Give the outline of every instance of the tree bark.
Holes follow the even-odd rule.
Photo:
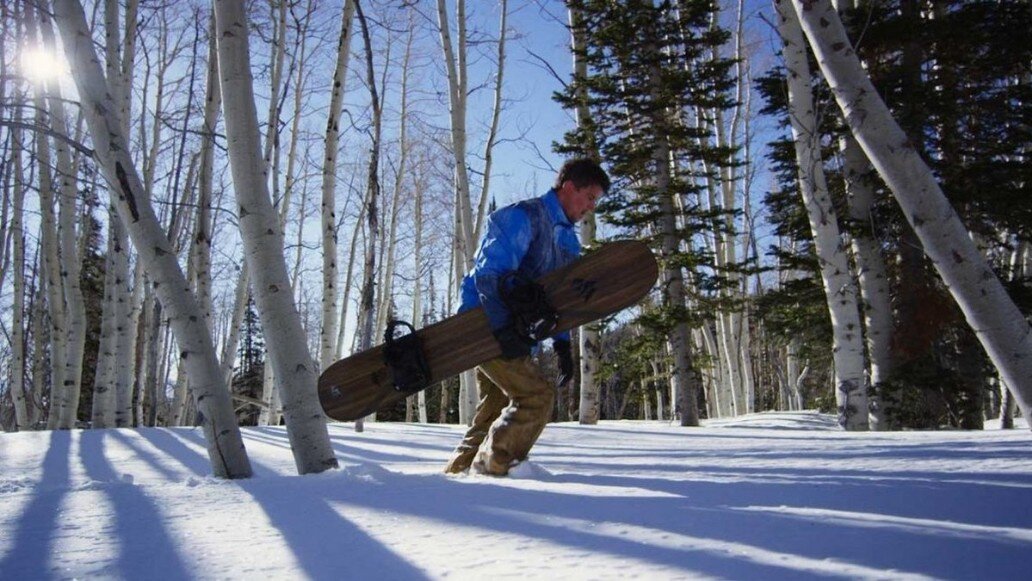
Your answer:
[[[319,472],[338,466],[330,441],[316,391],[317,367],[308,349],[306,336],[290,291],[291,286],[284,258],[283,232],[269,196],[266,180],[267,165],[262,161],[249,55],[247,21],[243,0],[216,0],[215,9],[218,62],[231,170],[239,209],[241,233],[245,243],[245,256],[251,271],[255,295],[271,361],[281,394],[295,464],[300,474]]]
[[[580,328],[579,336],[580,370],[580,398],[578,410],[578,422],[585,425],[597,424],[600,417],[600,385],[595,378],[599,368],[600,348],[599,325],[589,324]],[[588,75],[588,67],[583,55],[586,45],[583,16],[579,9],[568,4],[568,14],[573,56],[573,72],[574,80],[578,85],[578,101],[575,112],[578,127],[585,130],[590,120],[590,110],[588,106],[587,91],[583,84]],[[596,219],[593,211],[582,221],[580,229],[580,240],[583,247],[592,247],[596,242]],[[594,143],[584,145],[588,154],[598,159],[599,155]]]
[[[1032,329],[978,250],[929,169],[879,96],[862,68],[836,12],[828,0],[792,1],[814,52],[851,131],[881,176],[889,186],[929,257],[1005,382],[1012,389],[1024,416],[1032,415]]]
[[[840,140],[846,189],[848,214],[855,227],[851,237],[856,264],[865,323],[867,351],[870,362],[869,380],[875,395],[869,403],[871,410],[871,430],[890,430],[889,419],[891,415],[888,402],[876,395],[882,384],[889,378],[892,368],[892,357],[891,346],[893,331],[893,315],[890,292],[885,262],[878,241],[873,234],[874,225],[871,214],[874,200],[874,190],[869,182],[870,164],[854,138],[847,135]]]
[[[54,214],[53,186],[50,162],[50,152],[46,137],[41,134],[36,134],[36,155],[39,165],[38,175],[41,218],[40,222],[41,236],[41,259],[50,324],[50,347],[51,381],[50,409],[47,421],[47,429],[57,429],[60,424],[61,408],[67,405],[67,396],[65,392],[65,378],[67,351],[64,331],[66,323],[64,299],[60,279],[60,265],[58,237]],[[37,124],[46,126],[46,110],[44,101],[40,95],[36,97],[37,114]]]
[[[345,0],[342,14],[340,34],[338,38],[337,55],[324,140],[324,155],[322,169],[322,200],[321,204],[323,267],[322,322],[320,334],[320,365],[323,370],[334,361],[336,355],[338,315],[337,306],[337,289],[339,277],[337,262],[336,174],[342,107],[350,52],[355,6],[353,1]]]
[[[66,308],[66,326],[62,331],[66,336],[67,353],[65,363],[63,395],[65,399],[58,401],[59,407],[58,428],[69,429],[76,427],[78,409],[81,392],[81,381],[86,331],[86,316],[80,281],[81,261],[75,228],[78,216],[76,205],[78,194],[75,182],[76,173],[68,143],[55,139],[55,146],[59,183],[59,236],[61,259],[60,277]],[[48,83],[47,91],[50,111],[51,127],[60,134],[70,135],[59,86],[53,78]],[[40,19],[40,30],[45,50],[56,51],[56,43],[50,19]]]
[[[867,388],[857,290],[851,274],[836,215],[826,183],[820,151],[820,138],[810,84],[811,77],[803,35],[794,11],[782,0],[775,0],[779,16],[778,29],[783,41],[789,97],[789,107],[799,178],[799,185],[809,220],[832,324],[835,377],[835,392],[840,426],[849,431],[869,430]]]
[[[15,429],[20,432],[31,428],[29,413],[29,401],[25,387],[25,325],[24,314],[25,280],[24,282],[25,264],[23,219],[23,208],[25,189],[24,171],[22,165],[22,157],[21,130],[12,130],[12,150],[13,178],[12,207],[10,231],[12,252],[13,285],[11,375],[11,391],[15,414]],[[15,109],[16,120],[21,118],[21,109]]]

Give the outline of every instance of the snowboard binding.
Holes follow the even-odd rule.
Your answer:
[[[559,316],[556,310],[549,302],[544,287],[523,274],[514,271],[505,274],[499,282],[499,290],[502,300],[510,310],[513,320],[513,326],[517,334],[533,342],[539,342],[551,336],[558,326]]]
[[[420,339],[417,335],[413,326],[407,322],[399,320],[393,320],[388,323],[384,336],[384,345],[383,354],[384,360],[391,373],[392,384],[396,390],[407,395],[418,392],[428,386],[431,378],[431,374]],[[396,334],[397,329],[402,326],[407,327],[409,332],[400,336]]]

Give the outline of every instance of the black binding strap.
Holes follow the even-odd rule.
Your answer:
[[[421,342],[412,325],[407,322],[399,320],[395,320],[388,323],[384,336],[384,361],[391,371],[393,384],[396,390],[408,394],[416,393],[429,385],[431,377],[430,368],[426,360]],[[396,336],[396,331],[400,326],[408,327],[408,333],[401,336]]]
[[[548,301],[544,287],[517,271],[504,274],[499,283],[500,296],[512,314],[514,327],[517,333],[526,338],[536,342],[541,341],[551,336],[558,324],[559,315]]]

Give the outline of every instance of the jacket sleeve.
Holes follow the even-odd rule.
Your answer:
[[[529,249],[532,235],[530,220],[525,211],[515,206],[510,206],[492,213],[488,218],[485,233],[476,255],[473,276],[476,291],[493,330],[497,330],[509,324],[511,317],[499,294],[498,283],[505,274],[517,269]]]

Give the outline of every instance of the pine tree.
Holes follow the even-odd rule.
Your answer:
[[[731,107],[730,59],[712,58],[713,49],[727,41],[728,33],[713,24],[717,8],[712,2],[634,1],[618,4],[597,0],[576,0],[567,4],[582,15],[585,44],[581,55],[589,70],[583,79],[577,78],[558,99],[570,108],[587,101],[592,118],[567,139],[574,148],[596,143],[614,178],[614,188],[598,209],[604,220],[621,227],[630,234],[649,237],[661,257],[663,303],[653,331],[668,337],[673,366],[670,381],[675,387],[682,426],[698,423],[697,398],[699,379],[692,352],[689,327],[700,325],[707,307],[714,308],[719,288],[728,282],[717,269],[715,258],[703,249],[698,239],[706,229],[720,226],[725,209],[704,210],[700,199],[708,179],[720,180],[720,168],[732,163],[733,152],[713,145],[709,122],[699,118],[706,111]],[[706,162],[711,173],[700,169]]]

